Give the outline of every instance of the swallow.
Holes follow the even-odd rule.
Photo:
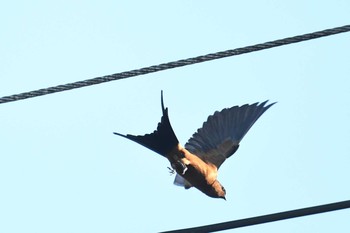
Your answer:
[[[169,169],[176,172],[174,183],[187,189],[194,187],[210,197],[226,199],[226,190],[217,179],[218,174],[218,170],[225,160],[234,154],[237,150],[242,139],[248,131],[261,115],[275,103],[267,104],[267,101],[261,103],[247,104],[240,106],[236,106],[218,111],[208,117],[207,121],[203,123],[202,127],[198,129],[184,146],[180,144],[171,126],[168,114],[168,108],[164,108],[163,95],[161,91],[161,101],[162,115],[161,120],[155,131],[149,134],[141,135],[122,134],[114,132],[113,134],[129,139],[159,154],[169,160],[172,169]]]

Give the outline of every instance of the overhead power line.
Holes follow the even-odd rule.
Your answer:
[[[346,26],[339,27],[291,37],[254,45],[223,51],[176,61],[160,64],[124,72],[104,76],[66,84],[36,90],[8,96],[0,97],[0,104],[44,95],[83,87],[102,83],[122,79],[146,74],[160,71],[184,66],[203,62],[247,53],[271,48],[280,46],[304,41],[341,33],[350,31],[350,25],[344,25]]]
[[[238,220],[209,225],[178,230],[168,231],[162,233],[199,233],[220,231],[232,229],[242,227],[255,225],[265,223],[282,220],[299,217],[316,214],[348,208],[350,208],[350,200],[346,201],[317,206],[299,209],[288,211],[271,214],[255,217]]]

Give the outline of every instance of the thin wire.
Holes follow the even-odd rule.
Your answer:
[[[0,98],[0,104],[35,97],[74,89],[93,85],[116,80],[137,76],[160,71],[184,66],[203,62],[247,53],[271,48],[280,46],[304,41],[350,31],[350,25],[346,25],[344,26],[296,36],[263,43],[245,47],[228,50],[195,57],[151,66],[124,72],[94,78],[52,87],[11,95]]]
[[[177,230],[162,232],[165,233],[199,233],[220,231],[225,230],[254,225],[276,221],[299,217],[316,214],[348,208],[350,208],[350,200],[345,201],[334,203],[305,208],[288,211],[271,214],[255,217],[238,220],[203,226],[191,228]]]

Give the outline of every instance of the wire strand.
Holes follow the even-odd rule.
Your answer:
[[[318,38],[332,35],[350,31],[350,25],[344,25],[346,26],[339,27],[291,37],[249,46],[209,54],[181,60],[160,64],[124,72],[104,76],[66,84],[36,90],[8,96],[0,97],[0,104],[45,95],[74,89],[89,86],[106,82],[128,78],[160,71],[184,66],[213,60],[257,51],[271,48]]]
[[[316,214],[339,210],[343,209],[350,208],[350,200],[345,201],[328,204],[311,207],[282,212],[244,219],[226,222],[215,224],[203,226],[184,229],[162,232],[165,233],[197,233],[212,232],[232,229],[260,224],[276,221],[299,217]]]

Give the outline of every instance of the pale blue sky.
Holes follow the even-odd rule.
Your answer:
[[[54,233],[71,232],[156,232],[215,223],[350,199],[350,153],[350,75],[350,32],[338,35],[238,56],[36,98],[0,105],[1,130],[0,135],[0,232]],[[161,63],[254,44],[350,24],[349,1],[110,1],[63,1],[55,2],[35,1],[7,1],[0,4],[0,96],[8,95],[124,71]],[[142,134],[153,131],[161,117],[160,90],[164,90],[165,105],[169,107],[170,120],[180,141],[184,144],[210,114],[225,107],[266,100],[279,101],[261,117],[244,138],[238,151],[220,169],[219,179],[227,191],[227,201],[209,198],[195,189],[184,190],[172,184],[174,177],[169,175],[165,159],[149,150],[115,135],[111,132]],[[320,232],[350,232],[349,210],[335,212],[233,230],[227,232]]]

